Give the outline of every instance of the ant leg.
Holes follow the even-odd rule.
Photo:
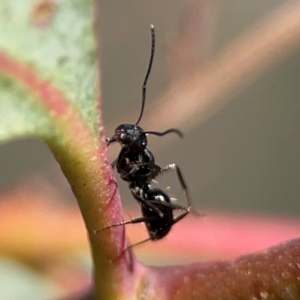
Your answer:
[[[179,167],[175,164],[170,164],[161,169],[160,175],[171,170],[175,170],[180,184],[186,196],[187,202],[189,207],[193,214],[197,215],[202,217],[203,215],[197,212],[193,205],[193,204],[188,187],[184,179],[181,171]]]
[[[144,217],[133,218],[129,221],[117,223],[116,224],[112,224],[97,230],[94,230],[94,232],[95,234],[100,232],[100,231],[108,229],[113,227],[117,227],[123,225],[139,223],[144,222],[150,221],[158,218],[156,217],[146,217],[142,216]]]
[[[123,180],[128,181],[128,177],[137,171],[138,171],[138,164],[136,163],[131,163],[127,165],[130,166],[130,171],[125,174],[122,174],[121,177]]]
[[[117,161],[119,159],[115,159],[111,164],[112,169],[114,169],[116,167]]]
[[[116,223],[118,224],[113,224],[106,227],[102,228],[98,230],[94,230],[94,233],[97,233],[103,230],[119,226],[128,224],[132,224],[150,221],[153,220],[158,219],[158,217],[144,217],[144,216],[142,217],[134,218],[133,217],[131,221]],[[127,247],[112,261],[113,263],[117,261],[118,259],[124,255],[124,253],[135,246],[139,245],[151,240],[151,238],[147,238],[147,239],[141,241],[134,244],[130,245]],[[176,220],[175,222],[177,222]]]
[[[163,218],[164,216],[163,212],[153,204],[152,204],[153,202],[156,203],[160,204],[162,202],[160,201],[156,201],[148,200],[141,198],[136,198],[136,199],[142,206],[155,211],[160,216],[158,217]]]
[[[147,199],[144,197],[142,189],[137,188],[139,189],[130,188],[131,192],[133,196],[141,205],[142,206],[155,211],[159,216],[159,217],[163,218],[164,216],[163,212],[153,204],[151,202],[154,200],[155,202],[155,199],[152,200]]]
[[[151,238],[147,238],[147,239],[141,241],[134,244],[130,245],[122,251],[120,255],[112,261],[114,262],[120,258],[122,256],[123,256],[126,251],[134,247],[135,246],[139,245],[151,240]],[[173,219],[173,225],[182,219],[190,212],[191,208],[191,207],[186,208],[182,207],[180,208],[186,211],[174,218]],[[142,217],[141,218],[137,218],[137,219],[141,219]],[[155,219],[155,216],[154,218],[151,219]],[[178,206],[179,208],[179,205]]]
[[[182,219],[190,212],[191,208],[192,207],[190,207],[186,209],[186,211],[174,218],[173,219],[173,224],[174,224],[181,220]]]
[[[191,207],[189,207],[187,208],[183,206],[178,204],[165,202],[158,200],[150,200],[148,201],[152,203],[151,204],[155,205],[157,204],[164,207],[170,208],[174,210],[176,209],[177,210],[181,210],[185,211],[189,210],[190,212]]]
[[[112,262],[113,263],[115,262],[123,256],[126,252],[127,251],[132,248],[138,245],[140,245],[146,242],[151,240],[151,238],[148,238],[146,239],[131,245],[127,246]]]
[[[186,183],[184,179],[181,171],[179,167],[175,164],[170,164],[161,169],[161,171],[159,175],[162,174],[163,174],[169,171],[174,170],[176,171],[177,177],[181,186],[183,190],[186,195],[187,201],[189,206],[191,207],[192,205],[191,196],[190,198],[189,190]]]

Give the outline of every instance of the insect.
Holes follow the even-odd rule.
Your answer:
[[[106,138],[107,146],[109,146],[117,141],[122,147],[117,159],[112,164],[112,168],[116,167],[117,171],[120,175],[122,179],[129,182],[133,181],[136,177],[145,178],[156,177],[161,169],[159,166],[155,165],[155,161],[154,156],[147,146],[148,142],[147,139],[147,135],[152,134],[152,135],[163,136],[169,133],[174,133],[181,137],[184,135],[177,129],[170,129],[163,132],[145,131],[138,125],[142,118],[144,110],[146,97],[146,86],[151,70],[153,62],[155,46],[155,35],[154,26],[150,25],[152,42],[150,60],[142,88],[142,105],[139,117],[135,124],[122,124],[116,127],[114,136]]]
[[[167,235],[171,229],[173,225],[179,221],[187,215],[190,211],[191,207],[186,208],[180,205],[172,203],[170,197],[162,190],[158,188],[152,188],[149,184],[147,189],[145,186],[142,190],[136,186],[133,193],[136,194],[137,199],[142,193],[146,199],[152,202],[162,212],[162,216],[152,209],[150,209],[142,205],[141,207],[142,217],[133,218],[129,221],[113,224],[96,231],[97,232],[114,227],[120,226],[128,224],[145,223],[149,236],[150,237],[139,242],[129,246],[115,259],[117,259],[130,248],[137,245],[144,243],[150,240],[154,241],[161,239]],[[174,216],[173,211],[177,209],[178,210],[182,210],[183,212],[177,216]]]
[[[180,130],[171,128],[163,132],[145,131],[138,125],[142,118],[145,106],[147,82],[150,74],[153,62],[155,46],[155,35],[154,26],[151,24],[151,53],[148,67],[142,88],[142,105],[140,114],[135,124],[122,124],[117,127],[113,136],[106,139],[107,147],[114,143],[119,143],[122,147],[117,159],[113,161],[112,168],[116,168],[122,179],[128,182],[131,193],[135,199],[141,206],[142,217],[134,218],[130,221],[113,224],[96,231],[97,232],[110,228],[131,223],[137,223],[144,222],[148,232],[149,238],[138,243],[139,244],[149,240],[157,240],[162,238],[167,235],[173,225],[187,215],[192,209],[192,204],[188,189],[183,177],[180,168],[175,164],[170,164],[162,168],[155,163],[155,159],[153,154],[148,147],[147,135],[152,134],[160,137],[170,133],[174,133],[181,137],[183,136]],[[171,170],[175,170],[180,184],[187,198],[188,207],[181,206],[172,202],[170,197],[161,189],[152,187],[151,183],[153,179]],[[174,216],[173,210],[182,210],[181,214]]]

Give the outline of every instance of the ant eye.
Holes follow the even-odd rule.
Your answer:
[[[121,139],[123,140],[127,138],[127,135],[124,133],[123,132],[120,136],[120,140]]]

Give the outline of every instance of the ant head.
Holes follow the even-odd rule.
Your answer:
[[[147,144],[147,138],[145,133],[143,129],[137,125],[131,124],[121,124],[115,129],[115,133],[113,137],[108,139],[107,140],[108,143],[117,142],[121,144],[122,146],[132,148],[130,149],[142,150],[146,148]]]

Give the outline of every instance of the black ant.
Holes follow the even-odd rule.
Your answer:
[[[150,134],[159,136],[163,136],[169,133],[174,133],[181,137],[183,136],[180,130],[174,129],[170,129],[163,132],[145,131],[138,125],[143,115],[146,97],[146,86],[151,70],[154,56],[155,44],[155,37],[154,26],[150,25],[152,41],[151,54],[149,64],[142,88],[142,105],[139,117],[135,124],[121,124],[115,129],[115,133],[111,138],[106,138],[107,146],[108,146],[115,142],[118,142],[122,148],[117,159],[112,164],[112,168],[116,167],[117,171],[123,180],[130,182],[134,180],[136,176],[143,177],[155,177],[161,168],[155,164],[154,156],[147,146],[147,135]],[[142,167],[146,167],[147,171],[142,172],[146,170]]]
[[[113,136],[106,139],[107,146],[117,142],[121,145],[121,150],[118,157],[112,164],[112,168],[116,167],[117,171],[123,180],[129,182],[129,187],[133,197],[141,204],[142,217],[134,218],[130,221],[110,225],[95,232],[113,227],[133,223],[144,222],[148,232],[149,238],[137,244],[139,244],[148,240],[157,240],[163,238],[170,230],[173,225],[187,215],[190,211],[192,207],[188,189],[181,172],[179,168],[176,164],[170,164],[162,168],[155,164],[154,156],[147,146],[147,135],[150,134],[159,136],[163,136],[169,133],[174,133],[181,137],[184,135],[177,129],[170,129],[163,132],[145,131],[138,125],[143,115],[145,105],[146,93],[146,87],[152,66],[154,56],[155,44],[155,35],[154,26],[150,25],[152,42],[150,59],[147,71],[142,88],[142,105],[139,117],[135,124],[122,124],[117,127]],[[185,192],[188,204],[188,208],[172,203],[170,197],[161,189],[151,187],[151,180],[170,170],[176,170],[177,176],[182,188]],[[183,213],[174,218],[173,211],[182,209]]]
[[[141,206],[142,217],[133,218],[129,221],[113,224],[96,231],[96,233],[106,229],[123,225],[130,224],[134,224],[144,222],[148,232],[149,238],[129,246],[125,249],[122,252],[114,261],[120,257],[130,248],[137,245],[141,244],[150,240],[154,241],[161,239],[167,235],[171,229],[173,225],[185,217],[190,211],[191,207],[186,208],[180,205],[172,203],[170,197],[162,190],[158,188],[152,188],[149,184],[147,190],[145,187],[141,189],[137,187],[135,188],[133,194],[137,200],[140,196],[140,194],[157,207],[162,214],[162,216],[155,211],[157,210],[150,209],[142,205]],[[177,209],[184,211],[174,218],[173,211]]]

